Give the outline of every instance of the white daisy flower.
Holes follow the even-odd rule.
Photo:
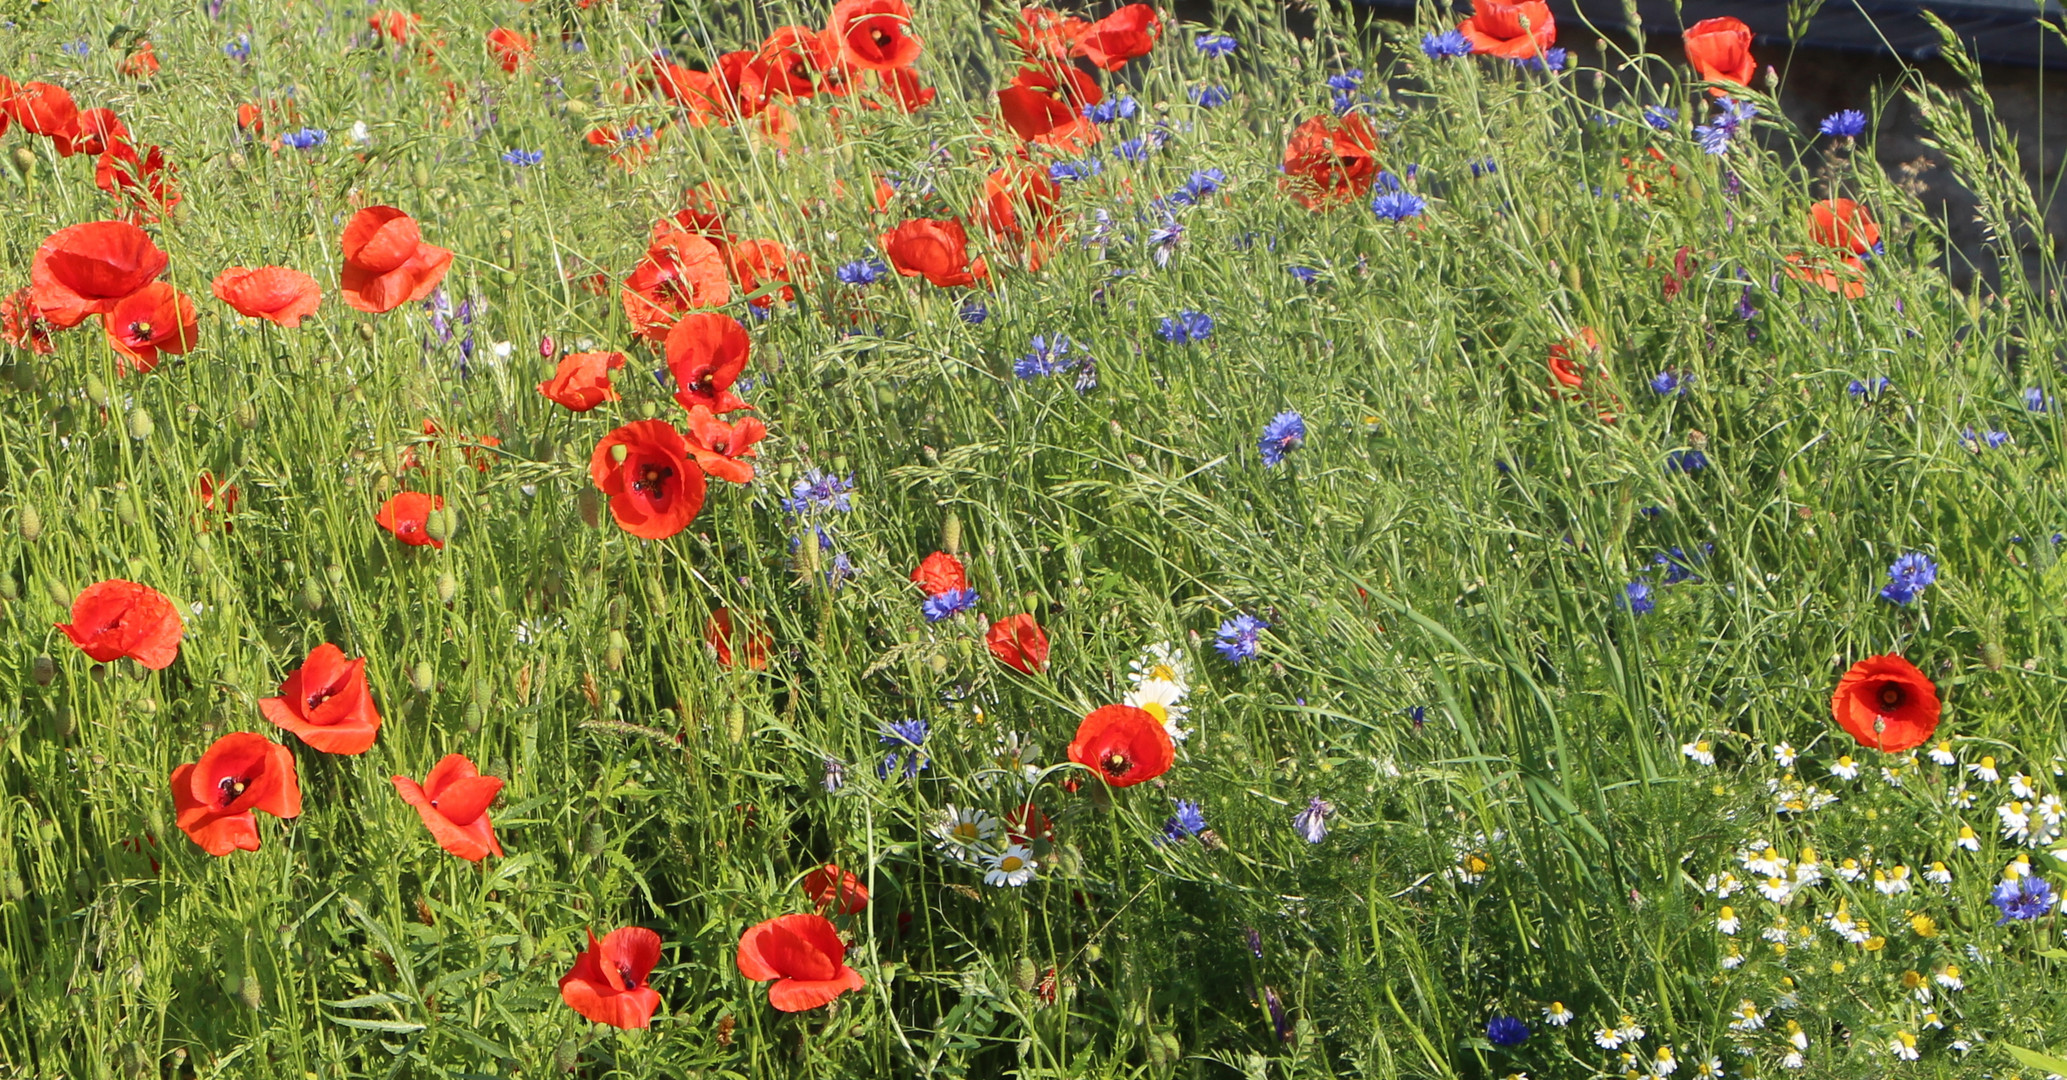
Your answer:
[[[1772,747],[1772,752],[1777,763],[1783,768],[1792,768],[1797,758],[1797,753],[1789,743],[1783,742]]]
[[[1890,1050],[1898,1059],[1906,1061],[1916,1061],[1920,1056],[1916,1036],[1906,1031],[1899,1031],[1890,1042]]]
[[[2021,771],[2010,776],[2008,783],[2013,795],[2018,798],[2027,800],[2036,798],[2036,792],[2031,781],[2031,777]]]
[[[1606,1049],[1619,1049],[1623,1044],[1624,1040],[1618,1031],[1612,1028],[1602,1028],[1595,1033],[1594,1040],[1597,1045]]]
[[[2016,801],[2000,805],[1997,811],[2004,839],[2023,843],[2028,841],[2032,834],[2030,813],[2031,803]]]
[[[1950,741],[1941,741],[1933,746],[1928,755],[1931,761],[1942,766],[1948,766],[1956,764],[1956,758],[1952,752]]]
[[[1758,1008],[1755,1002],[1746,998],[1731,1012],[1735,1018],[1728,1024],[1731,1031],[1746,1032],[1762,1029],[1765,1024],[1766,1013]]]
[[[368,126],[365,121],[361,120],[355,122],[350,129],[349,136],[354,145],[363,147],[371,145],[374,141]]]
[[[1713,766],[1715,762],[1712,744],[1705,740],[1700,740],[1683,744],[1680,749],[1684,755],[1698,764],[1705,766]]]
[[[1805,1055],[1800,1051],[1791,1051],[1781,1060],[1782,1067],[1791,1070],[1799,1070],[1806,1067]]]
[[[1967,765],[1967,769],[1970,774],[1986,783],[1994,783],[1999,782],[2000,777],[1996,761],[1992,756],[1983,756],[1979,762]]]
[[[1948,805],[1956,809],[1969,809],[1973,807],[1977,800],[1976,794],[1970,790],[1965,783],[1961,782],[1948,787],[1946,798]]]
[[[986,884],[999,887],[1021,887],[1034,879],[1038,865],[1029,848],[1013,843],[1001,854],[985,854],[981,857],[990,868],[983,877]]]
[[[1568,1025],[1574,1018],[1574,1014],[1560,1002],[1554,1001],[1542,1009],[1545,1021],[1553,1026],[1560,1027]]]
[[[1757,887],[1759,894],[1777,904],[1786,904],[1793,896],[1793,883],[1784,877],[1770,877],[1761,880]]]
[[[1971,852],[1977,852],[1980,848],[1980,843],[1978,835],[1970,826],[1962,825],[1958,837],[1955,842],[1956,847]]]
[[[1837,869],[1838,876],[1848,882],[1856,882],[1865,877],[1870,859],[1863,863],[1859,859],[1847,858],[1840,863]]]
[[[1934,862],[1923,874],[1924,879],[1934,884],[1945,885],[1951,884],[1953,880],[1952,875],[1944,862]]]
[[[1655,1053],[1651,1067],[1653,1075],[1659,1077],[1669,1076],[1677,1070],[1678,1062],[1669,1046],[1661,1046]]]
[[[1691,1076],[1699,1080],[1721,1080],[1725,1075],[1722,1060],[1718,1057],[1712,1057],[1706,1061],[1697,1064]]]
[[[1833,775],[1848,781],[1858,778],[1859,766],[1849,755],[1843,755],[1831,766],[1830,771]]]
[[[929,831],[942,842],[935,847],[942,852],[958,859],[966,858],[966,848],[988,842],[997,836],[1001,827],[997,817],[980,808],[959,808],[949,803],[943,810],[942,819]]]
[[[1173,741],[1182,742],[1189,736],[1190,730],[1181,726],[1180,722],[1188,714],[1188,707],[1182,704],[1187,690],[1181,684],[1168,680],[1144,679],[1123,697],[1123,704],[1144,710],[1161,722]]]
[[[1719,911],[1716,923],[1719,932],[1726,935],[1735,935],[1740,927],[1741,921],[1732,907],[1724,905]]]
[[[1148,646],[1141,657],[1129,663],[1130,674],[1137,685],[1146,681],[1160,681],[1176,684],[1180,698],[1189,692],[1189,667],[1183,651],[1169,642],[1162,642]]]
[[[1873,877],[1874,887],[1884,895],[1893,896],[1909,892],[1912,888],[1911,871],[1906,865],[1897,865],[1886,871],[1875,870]]]
[[[1932,980],[1945,989],[1956,991],[1963,990],[1964,986],[1960,968],[1954,964],[1947,964],[1936,972]]]
[[[1789,863],[1785,858],[1781,857],[1775,848],[1768,845],[1760,856],[1744,858],[1743,863],[1746,869],[1762,877],[1774,877],[1786,874],[1789,868]]]
[[[2019,854],[2005,866],[2002,877],[2006,880],[2017,879],[2031,875],[2033,871],[2028,855]]]

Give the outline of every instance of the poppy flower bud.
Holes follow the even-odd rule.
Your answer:
[[[576,1039],[569,1037],[560,1043],[554,1054],[554,1067],[562,1073],[573,1073],[578,1066],[580,1046]],[[578,99],[570,99],[569,105],[578,104]]]
[[[456,514],[453,508],[448,506],[431,510],[424,518],[424,532],[430,539],[441,544],[450,538],[456,528]]]
[[[440,574],[436,583],[437,596],[442,603],[449,605],[453,602],[457,591],[457,582],[455,577],[448,571]]]
[[[0,598],[10,602],[19,599],[19,586],[10,573],[0,572]]]
[[[264,1004],[263,987],[255,972],[247,968],[240,982],[238,993],[240,1000],[249,1008],[255,1011],[261,1010]]]
[[[729,740],[736,744],[743,742],[746,734],[746,720],[743,706],[735,703],[728,708],[726,719],[726,729]]]
[[[110,404],[111,398],[107,385],[97,376],[89,375],[85,383],[85,390],[89,401],[97,406],[105,408]]]
[[[577,495],[577,506],[580,518],[586,527],[599,528],[601,523],[602,499],[594,489],[585,488]]]
[[[416,186],[427,188],[431,183],[431,174],[426,165],[419,161],[414,167],[412,173],[412,179]]]
[[[47,654],[39,654],[32,661],[32,677],[38,686],[48,686],[56,677],[56,663],[53,657]]]
[[[622,631],[612,629],[606,637],[605,665],[613,672],[621,671],[625,654],[628,644]]]
[[[1996,641],[1986,641],[1980,647],[1980,653],[1983,663],[1991,672],[1999,671],[2004,667],[2006,660],[2006,653],[2001,643]]]
[[[54,579],[45,579],[46,592],[51,601],[61,607],[69,609],[71,605],[73,596],[73,590],[61,581]]]
[[[609,452],[612,462],[621,465],[627,458],[629,454],[629,447],[621,442],[611,446]]]
[[[357,325],[357,332],[359,337],[363,340],[370,343],[376,339],[376,332],[371,324],[367,322],[362,322]]]
[[[418,692],[426,694],[431,693],[435,686],[435,672],[429,661],[418,661],[411,669],[410,678],[411,684]]]
[[[600,856],[607,847],[607,833],[603,825],[599,823],[592,823],[585,832],[583,842],[583,849],[586,854],[593,856]]]
[[[23,503],[20,508],[17,521],[19,535],[26,542],[33,543],[41,537],[43,527],[39,511],[34,504]]]
[[[543,335],[539,343],[539,353],[541,357],[548,359],[555,355],[557,351],[554,339],[549,335]]]
[[[310,612],[320,611],[324,605],[325,599],[319,585],[313,578],[305,582],[301,598],[303,606]]]
[[[255,429],[258,417],[257,408],[248,401],[239,405],[235,413],[235,420],[238,426],[246,430]]]

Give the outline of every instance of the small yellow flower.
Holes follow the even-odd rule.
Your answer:
[[[1912,914],[1908,920],[1913,933],[1918,937],[1927,938],[1936,936],[1938,932],[1938,927],[1933,918],[1926,914]]]
[[[1863,944],[1863,948],[1870,952],[1878,952],[1885,948],[1886,940],[1882,935],[1873,935],[1866,940]]]

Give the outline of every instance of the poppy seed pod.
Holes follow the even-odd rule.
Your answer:
[[[26,542],[33,543],[41,537],[43,527],[39,511],[34,504],[25,503],[20,506],[17,525],[20,536]]]

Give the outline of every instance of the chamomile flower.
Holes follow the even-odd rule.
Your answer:
[[[1962,825],[1955,843],[1956,847],[1971,852],[1977,852],[1980,848],[1980,841],[1978,835],[1971,826]]]
[[[1190,731],[1179,723],[1188,714],[1188,706],[1184,705],[1185,688],[1178,683],[1157,679],[1143,679],[1123,697],[1123,703],[1144,710],[1161,722],[1173,741],[1182,742],[1189,737]]]
[[[1720,908],[1716,924],[1718,931],[1725,935],[1735,935],[1740,928],[1741,922],[1733,907],[1727,905]]]
[[[2015,801],[1999,806],[1997,811],[2004,839],[2021,843],[2029,842],[2032,835],[2031,804],[2023,801]]]
[[[1701,766],[1713,766],[1715,762],[1712,744],[1705,740],[1701,740],[1681,745],[1681,752],[1688,758]]]
[[[1565,1027],[1574,1019],[1575,1014],[1564,1006],[1561,1002],[1554,1001],[1541,1010],[1546,1023],[1558,1027]]]
[[[1151,680],[1171,683],[1179,687],[1181,693],[1189,693],[1189,666],[1183,650],[1166,641],[1147,646],[1142,656],[1129,663],[1130,675],[1135,683]]]
[[[1760,1030],[1765,1026],[1766,1012],[1759,1009],[1756,1003],[1749,999],[1743,999],[1731,1013],[1734,1018],[1728,1025],[1731,1031],[1746,1032]]]
[[[1923,873],[1924,879],[1934,884],[1943,885],[1950,885],[1953,880],[1952,874],[1943,861],[1935,861]]]
[[[1906,1061],[1916,1061],[1920,1056],[1915,1035],[1906,1031],[1898,1031],[1890,1041],[1890,1050],[1896,1058]]]
[[[1967,787],[1963,781],[1948,787],[1946,797],[1947,804],[1955,809],[1970,809],[1977,803],[1977,795]]]
[[[984,854],[982,858],[989,868],[985,874],[984,880],[986,884],[998,887],[1022,887],[1034,879],[1038,866],[1030,849],[1022,845],[1013,844],[1000,854]]]
[[[1658,1077],[1665,1077],[1670,1075],[1678,1069],[1678,1063],[1672,1049],[1668,1046],[1660,1046],[1655,1053],[1651,1064],[1652,1074]]]
[[[1760,854],[1753,856],[1748,855],[1742,859],[1745,869],[1764,877],[1774,877],[1784,875],[1788,872],[1789,862],[1778,853],[1777,849],[1767,845]]]
[[[1831,766],[1830,771],[1833,775],[1841,779],[1849,781],[1857,778],[1859,771],[1859,765],[1848,755],[1843,755]]]
[[[1957,760],[1951,749],[1951,743],[1947,741],[1941,741],[1933,746],[1929,752],[1928,756],[1933,763],[1943,766],[1955,765]]]
[[[1618,1029],[1605,1027],[1597,1030],[1593,1038],[1594,1042],[1599,1046],[1605,1049],[1619,1049],[1625,1041]]]
[[[1761,896],[1774,903],[1783,905],[1789,902],[1793,896],[1794,886],[1790,879],[1775,876],[1762,879],[1757,886],[1757,890]]]
[[[1746,958],[1736,944],[1732,943],[1721,961],[1721,966],[1726,970],[1733,970],[1739,967],[1744,963]]]
[[[1897,865],[1885,871],[1875,870],[1873,877],[1874,888],[1884,895],[1893,896],[1909,892],[1912,888],[1911,871],[1906,865]]]
[[[1792,768],[1797,760],[1797,753],[1789,743],[1783,742],[1771,747],[1776,762],[1783,768]]]
[[[1937,971],[1933,976],[1933,981],[1945,989],[1955,991],[1963,990],[1964,986],[1960,968],[1955,964],[1948,963]]]
[[[1634,1043],[1642,1040],[1647,1034],[1646,1030],[1637,1022],[1635,1018],[1627,1014],[1623,1014],[1620,1018],[1620,1024],[1616,1030],[1618,1035],[1627,1043]]]
[[[1995,759],[1991,756],[1984,756],[1978,762],[1969,764],[1966,768],[1970,774],[1984,782],[1989,783],[1999,782],[2000,776]]]
[[[1705,890],[1722,899],[1726,899],[1744,888],[1744,883],[1733,874],[1728,872],[1710,875],[1705,884]]]
[[[2036,793],[2030,776],[2022,772],[2011,774],[2008,783],[2012,793],[2017,798],[2027,800],[2036,799]]]
[[[992,752],[993,766],[997,772],[1029,784],[1037,782],[1041,771],[1038,745],[1029,740],[1027,736],[1015,731],[1001,732]],[[988,781],[997,779],[997,774],[986,774],[983,779]]]
[[[1807,888],[1821,882],[1824,876],[1821,864],[1814,848],[1805,846],[1800,850],[1793,869],[1793,879],[1797,889]]]
[[[1000,822],[995,816],[980,808],[959,808],[949,803],[944,809],[941,820],[929,830],[942,842],[936,848],[954,858],[963,858],[965,848],[986,843],[995,838],[1000,830]]]
[[[1720,1057],[1712,1057],[1706,1061],[1698,1063],[1690,1075],[1697,1080],[1722,1080],[1725,1075],[1723,1063]]]
[[[1870,858],[1863,862],[1854,858],[1847,858],[1838,865],[1837,873],[1840,878],[1847,882],[1857,882],[1866,876],[1871,862]]]

